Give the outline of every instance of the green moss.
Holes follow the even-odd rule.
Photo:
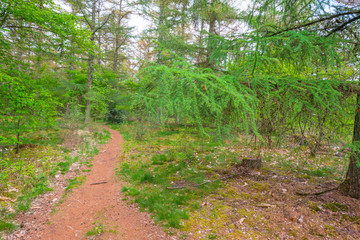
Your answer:
[[[253,182],[249,184],[249,186],[250,188],[255,190],[259,192],[261,192],[266,191],[270,189],[270,185],[267,183]]]
[[[309,229],[309,233],[314,236],[324,237],[325,236],[321,233],[319,231],[316,227],[310,227]]]
[[[315,212],[320,212],[321,210],[318,203],[317,202],[313,202],[309,201],[307,204],[312,211]]]
[[[335,212],[343,211],[346,212],[348,211],[348,207],[345,205],[335,202],[333,203],[326,203],[322,205],[323,207],[332,211]]]
[[[303,178],[311,180],[315,178],[314,177],[307,174],[299,173],[295,175],[297,176],[295,177],[299,178]]]
[[[335,227],[329,224],[325,224],[324,227],[325,230],[328,236],[329,235],[330,237],[334,237],[338,235],[338,234]]]
[[[360,221],[358,220],[360,220],[360,216],[350,216],[346,214],[342,214],[342,219],[350,222],[356,222],[357,225],[360,225]]]
[[[295,238],[297,238],[297,231],[296,231],[292,229],[289,230],[289,235]]]
[[[205,206],[192,214],[190,219],[185,222],[182,230],[191,232],[195,235],[191,236],[195,239],[218,239],[223,229],[228,228],[231,221],[230,215],[233,210],[231,206],[224,205],[222,201],[212,200],[211,206]],[[211,233],[208,232],[208,229],[211,229]],[[217,237],[215,238],[208,238],[210,237]]]
[[[238,189],[234,187],[229,184],[224,186],[219,190],[218,194],[224,198],[229,199],[236,199],[241,198],[241,194]]]
[[[209,234],[207,238],[210,239],[217,239],[218,237],[216,234],[212,233],[210,234]]]
[[[245,218],[244,223],[251,227],[255,227],[259,225],[260,223],[264,223],[265,219],[264,221],[262,214],[256,211],[245,209],[247,208],[239,208],[235,210],[237,211],[238,216],[243,217]]]

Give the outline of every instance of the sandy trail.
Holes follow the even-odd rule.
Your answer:
[[[65,201],[61,205],[57,207],[55,213],[49,214],[45,217],[34,218],[32,223],[33,229],[28,230],[25,235],[19,239],[65,240],[80,239],[108,239],[135,240],[168,239],[165,233],[158,227],[153,225],[147,213],[140,213],[137,208],[128,204],[121,199],[125,197],[121,193],[121,189],[124,183],[117,181],[114,175],[115,162],[118,161],[123,140],[120,134],[116,131],[109,129],[112,138],[107,144],[102,146],[100,153],[94,157],[91,172],[86,174],[86,181],[78,188],[73,189],[72,193],[68,194]],[[96,229],[102,233],[96,236],[85,236],[88,231]],[[92,185],[90,184],[105,181],[105,184]]]

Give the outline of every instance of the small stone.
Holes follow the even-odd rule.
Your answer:
[[[305,216],[301,215],[298,220],[299,223],[303,223],[304,221],[304,217]]]

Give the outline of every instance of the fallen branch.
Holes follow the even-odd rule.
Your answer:
[[[356,220],[351,222],[351,223],[345,226],[344,228],[346,228],[354,224],[356,224],[360,222],[360,218]]]
[[[339,186],[337,186],[337,187],[325,190],[320,192],[312,193],[306,193],[296,192],[296,194],[301,196],[316,195],[320,195],[336,190],[340,189],[339,188]]]
[[[92,183],[89,185],[96,185],[109,183],[106,181],[103,181],[99,182]]]
[[[231,175],[223,177],[213,180],[207,180],[202,183],[198,184],[184,185],[169,187],[165,188],[169,190],[178,189],[183,189],[189,187],[197,187],[201,186],[205,184],[214,182],[228,179],[236,177],[240,175],[241,174],[243,174],[243,172],[241,172]]]

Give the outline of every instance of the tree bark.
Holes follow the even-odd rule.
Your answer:
[[[114,56],[113,69],[114,73],[117,73],[118,71],[118,66],[119,50],[121,45],[120,42],[120,34],[118,33],[116,33],[115,40],[115,47],[114,45],[115,51]],[[117,27],[119,27],[121,26],[121,22],[123,17],[122,12],[122,5],[123,1],[121,0],[119,2],[119,14],[117,23]]]
[[[164,43],[164,38],[165,20],[165,6],[166,2],[164,1],[160,1],[159,10],[159,15],[158,32],[158,40],[160,44],[160,48],[162,48]],[[161,64],[162,62],[162,50],[159,50],[157,56],[157,63]]]
[[[216,14],[213,8],[214,8],[214,1],[216,0],[212,0],[210,5],[211,9],[210,17],[209,22],[209,36],[207,36],[211,38],[213,34],[214,36],[216,33],[215,29],[216,27]],[[211,57],[211,56],[213,49],[212,42],[210,38],[208,41],[206,60],[206,67],[212,68]]]
[[[114,56],[113,69],[114,73],[117,73],[118,60],[118,56],[119,42],[119,37],[117,33],[115,41],[115,51]]]
[[[340,186],[340,190],[346,195],[359,199],[360,197],[360,169],[359,165],[360,155],[360,94],[357,94],[357,107],[355,117],[353,134],[353,138],[352,142],[353,146],[352,154],[351,154],[348,168],[345,180]]]
[[[185,37],[185,33],[186,19],[186,13],[188,1],[184,1],[182,6],[181,13],[181,37],[184,42]]]
[[[19,152],[20,146],[20,116],[18,119],[17,126],[17,130],[16,137],[17,141],[16,146],[16,154],[20,153]]]
[[[87,97],[85,109],[85,117],[84,122],[85,124],[89,122],[91,111],[91,101],[89,98],[89,94],[91,90],[93,78],[93,68],[95,55],[91,52],[90,51],[88,62],[88,71],[87,84],[87,88],[86,93]],[[91,22],[90,28],[92,33],[90,41],[95,45],[95,41],[96,17],[96,5],[97,1],[93,0],[92,3]]]
[[[86,93],[87,97],[86,103],[85,114],[85,124],[89,122],[91,110],[91,101],[89,98],[89,94],[91,90],[92,87],[93,75],[94,56],[93,53],[90,53],[89,55],[88,64],[88,68],[87,85],[87,89]],[[94,42],[94,33],[91,37],[91,41]]]

